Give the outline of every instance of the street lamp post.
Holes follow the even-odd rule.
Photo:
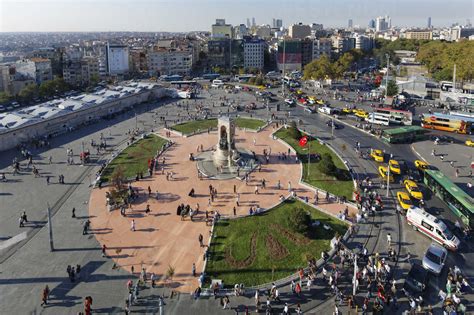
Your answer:
[[[387,172],[387,184],[386,197],[389,197],[389,193],[390,177],[390,162],[388,163]]]
[[[390,55],[388,54],[386,54],[387,62],[387,66],[386,79],[385,88],[386,86],[385,93],[385,100],[387,97],[388,89],[388,85],[389,69]]]

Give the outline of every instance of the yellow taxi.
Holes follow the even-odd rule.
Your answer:
[[[417,184],[414,181],[407,179],[403,182],[404,184],[406,189],[412,197],[419,200],[423,199],[423,195]]]
[[[388,161],[390,162],[389,163],[390,171],[394,174],[400,175],[401,173],[400,165],[399,165],[398,161],[392,159]]]
[[[470,139],[468,139],[467,141],[466,139],[465,145],[469,146],[470,147],[474,147],[474,140]]]
[[[424,170],[429,168],[429,164],[421,160],[415,160],[414,163],[417,169],[418,168],[420,170],[424,171]]]
[[[346,108],[342,109],[342,112],[346,114],[350,114],[354,111],[351,110],[353,109]]]
[[[298,95],[302,95],[305,93],[301,90],[297,90],[296,92]]]
[[[316,103],[320,105],[324,105],[324,101],[321,99],[317,100]]]
[[[397,192],[397,199],[401,207],[406,210],[410,208],[413,204],[408,194],[402,191],[398,191],[400,192]]]
[[[370,154],[371,157],[377,162],[383,162],[384,160],[384,154],[382,150],[377,149],[373,149]]]
[[[355,112],[355,116],[359,117],[360,118],[364,118],[364,119],[369,117],[369,113],[365,112],[367,111],[362,110],[358,110]]]
[[[387,180],[387,175],[388,177],[389,182],[394,182],[394,179],[392,175],[388,175],[388,169],[384,166],[379,166],[378,170],[380,175],[382,179]]]

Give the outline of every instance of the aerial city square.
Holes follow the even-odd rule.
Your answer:
[[[474,2],[470,0],[434,1],[266,0],[244,1],[20,0],[0,0],[0,314],[376,314],[474,314],[474,25]]]

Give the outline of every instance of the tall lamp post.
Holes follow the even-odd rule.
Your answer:
[[[385,88],[386,86],[385,93],[385,99],[387,98],[388,92],[388,83],[389,71],[390,55],[388,54],[386,54],[387,62],[386,80],[385,85],[386,85]]]
[[[387,184],[386,197],[389,197],[389,193],[390,177],[390,163],[389,161],[387,168]]]

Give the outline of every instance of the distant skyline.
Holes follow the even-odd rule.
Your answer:
[[[334,0],[330,1],[310,0],[155,0],[0,0],[0,32],[97,31],[137,31],[164,32],[209,31],[216,18],[225,18],[226,22],[235,25],[246,24],[246,19],[255,17],[257,24],[272,24],[272,18],[282,18],[285,27],[296,22],[311,23],[322,23],[326,27],[346,27],[350,18],[355,26],[367,27],[369,20],[381,15],[391,15],[393,26],[408,27],[426,27],[429,16],[434,27],[449,26],[454,23],[464,24],[467,19],[474,19],[474,0]]]

